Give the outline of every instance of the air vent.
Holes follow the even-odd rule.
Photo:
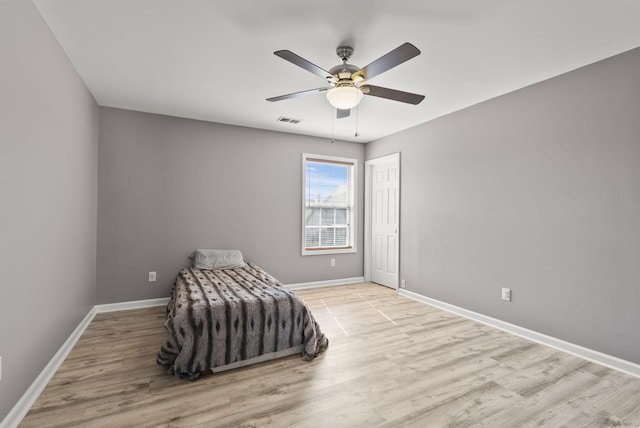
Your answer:
[[[297,124],[301,122],[301,119],[297,119],[282,116],[277,119],[278,122],[290,123],[293,124]]]

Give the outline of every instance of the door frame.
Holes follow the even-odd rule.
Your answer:
[[[396,217],[398,220],[398,254],[396,254],[398,265],[398,283],[396,283],[394,289],[399,290],[400,272],[399,273],[400,262],[400,241],[401,233],[400,215],[401,193],[401,175],[400,152],[396,152],[385,156],[365,161],[365,193],[364,197],[365,201],[364,226],[364,277],[366,282],[370,282],[372,277],[371,273],[372,261],[372,247],[371,204],[372,200],[371,195],[372,183],[372,174],[373,166],[377,163],[386,162],[391,160],[395,161],[398,168],[398,203],[396,209]]]

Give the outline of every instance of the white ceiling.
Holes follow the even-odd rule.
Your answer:
[[[364,142],[371,141],[488,99],[640,46],[640,0],[327,0],[314,2],[297,0],[33,0],[99,105],[293,133]],[[351,117],[338,120],[323,93],[271,103],[264,98],[325,86],[324,80],[272,54],[275,50],[288,49],[326,70],[340,63],[335,53],[336,46],[346,42],[356,49],[349,62],[360,68],[407,41],[421,49],[421,55],[373,79],[367,83],[426,95],[426,99],[417,106],[366,96]],[[298,125],[276,122],[280,115],[303,120]]]

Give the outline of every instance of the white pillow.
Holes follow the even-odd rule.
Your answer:
[[[197,249],[190,258],[193,260],[193,267],[199,269],[211,270],[220,269],[232,269],[245,267],[245,263],[241,252],[236,250]]]

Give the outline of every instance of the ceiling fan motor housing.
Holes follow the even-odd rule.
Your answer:
[[[349,64],[344,63],[336,66],[330,69],[329,72],[333,75],[337,77],[340,81],[345,80],[350,80],[353,73],[359,70],[359,67]]]
[[[351,46],[340,46],[336,49],[336,53],[343,63],[332,68],[329,71],[331,74],[339,79],[339,81],[349,81],[353,84],[351,77],[354,72],[359,70],[359,67],[346,63],[352,54],[353,54],[354,50]]]

